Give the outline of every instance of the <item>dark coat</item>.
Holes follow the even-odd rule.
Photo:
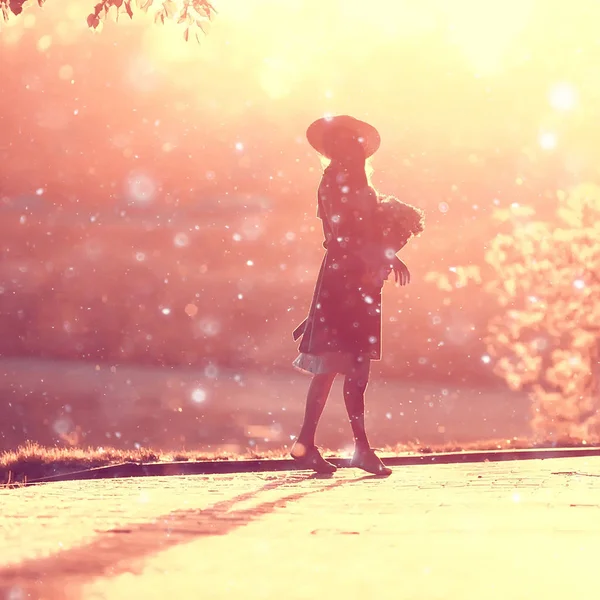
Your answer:
[[[383,282],[372,277],[372,268],[378,259],[380,265],[385,262],[383,244],[380,234],[375,230],[373,218],[377,204],[377,196],[374,190],[366,185],[355,190],[349,189],[346,175],[330,166],[324,173],[318,192],[318,216],[322,221],[325,240],[323,244],[326,249],[315,288],[308,317],[294,332],[294,340],[302,337],[299,347],[300,352],[317,355],[329,352],[349,353],[355,356],[366,355],[375,360],[381,359],[381,294]]]

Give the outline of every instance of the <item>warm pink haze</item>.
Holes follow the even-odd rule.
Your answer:
[[[316,190],[321,172],[320,160],[305,139],[306,126],[324,114],[349,113],[374,124],[382,134],[381,148],[372,160],[374,186],[425,210],[427,230],[401,253],[413,273],[410,287],[384,287],[383,359],[376,370],[421,405],[438,405],[469,390],[476,404],[483,390],[504,386],[485,342],[487,323],[499,308],[457,279],[455,266],[468,265],[488,269],[484,256],[500,226],[493,212],[521,205],[535,208],[539,218],[554,218],[557,201],[582,184],[599,184],[600,82],[598,76],[600,3],[595,1],[513,0],[328,1],[224,0],[215,3],[217,14],[199,44],[184,41],[182,25],[156,25],[139,11],[93,33],[85,24],[93,2],[49,0],[42,10],[32,4],[0,26],[0,354],[13,365],[3,392],[8,399],[61,406],[67,402],[58,383],[49,391],[28,379],[20,361],[70,361],[96,370],[144,366],[200,369],[212,387],[217,372],[288,374],[297,350],[290,333],[306,314],[322,251],[320,225],[316,217]],[[507,410],[498,409],[498,436],[503,436],[504,413],[527,415],[526,399]],[[303,388],[292,386],[283,396],[301,407]],[[166,410],[177,412],[185,403],[171,390]],[[444,436],[448,425],[432,416],[432,436]],[[447,290],[427,278],[429,272],[447,273]],[[233,407],[250,401],[231,392]],[[463,415],[463,430],[479,435]],[[71,421],[60,430],[66,436],[76,425]],[[11,433],[9,447],[22,438]],[[399,437],[411,437],[408,425]]]

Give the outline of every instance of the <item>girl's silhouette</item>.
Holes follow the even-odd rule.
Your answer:
[[[371,448],[365,429],[365,407],[364,396],[370,373],[370,361],[381,359],[381,295],[383,283],[393,270],[397,284],[406,285],[411,280],[408,268],[395,254],[419,228],[413,228],[396,247],[387,240],[377,217],[380,204],[375,190],[370,186],[366,172],[366,160],[379,149],[380,137],[374,126],[345,115],[316,120],[307,130],[309,144],[330,162],[324,171],[318,191],[318,216],[323,224],[325,253],[307,319],[294,331],[294,340],[302,337],[299,347],[300,354],[294,362],[295,367],[313,376],[307,396],[304,422],[290,455],[303,466],[321,473],[333,473],[337,468],[322,457],[315,443],[316,429],[336,375],[345,375],[343,388],[344,398],[354,437],[355,450],[351,465],[377,475],[389,475],[392,471],[384,465]],[[408,205],[401,206],[412,209],[421,221],[422,214]]]

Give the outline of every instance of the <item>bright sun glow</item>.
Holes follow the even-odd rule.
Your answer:
[[[546,150],[550,150],[555,148],[557,144],[557,138],[555,134],[551,132],[545,132],[540,135],[539,142],[541,147]]]
[[[84,21],[90,7],[84,2],[49,0],[43,12],[33,5],[3,29],[1,43],[15,45],[23,41],[39,55],[57,53],[59,47],[91,43],[129,48],[107,65],[97,65],[98,78],[116,77],[149,101],[160,105],[168,88],[178,98],[167,101],[174,112],[191,116],[195,112],[227,122],[255,109],[291,125],[316,115],[348,113],[373,119],[391,135],[417,134],[424,143],[434,142],[439,149],[465,143],[473,147],[492,147],[505,140],[547,151],[558,148],[569,153],[570,127],[578,126],[573,118],[593,105],[585,100],[596,80],[597,67],[590,63],[597,36],[594,23],[600,18],[600,3],[584,0],[578,5],[587,7],[565,19],[561,7],[537,0],[375,0],[367,5],[361,0],[255,0],[216,0],[217,15],[199,44],[183,41],[183,27],[171,21],[162,26],[152,24],[152,15],[135,14],[133,21],[121,19],[118,25],[108,22],[97,36],[87,30]],[[58,79],[76,90],[83,71],[71,57],[56,69]],[[47,106],[36,117],[46,127],[58,128],[68,117],[60,107]],[[132,192],[139,202],[149,202],[161,183],[140,181],[134,182]],[[252,159],[242,132],[231,144],[242,167]],[[173,130],[160,141],[163,152],[175,152],[181,132]],[[132,135],[120,130],[111,137],[129,158]],[[591,130],[580,125],[576,138],[591,148],[594,142]],[[581,164],[580,152],[571,152],[573,162]],[[559,41],[548,31],[561,32]],[[25,72],[23,85],[31,85]]]

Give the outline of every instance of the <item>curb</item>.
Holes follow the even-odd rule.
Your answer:
[[[258,459],[256,460],[222,461],[197,461],[153,463],[125,463],[61,474],[46,477],[28,481],[26,485],[56,482],[137,477],[230,474],[290,471],[301,470],[293,459]],[[553,458],[576,458],[600,456],[600,446],[594,447],[560,448],[535,448],[531,449],[455,452],[397,456],[381,459],[386,466],[396,466],[437,465],[469,463],[555,459]],[[350,458],[326,458],[340,468],[350,468]]]

